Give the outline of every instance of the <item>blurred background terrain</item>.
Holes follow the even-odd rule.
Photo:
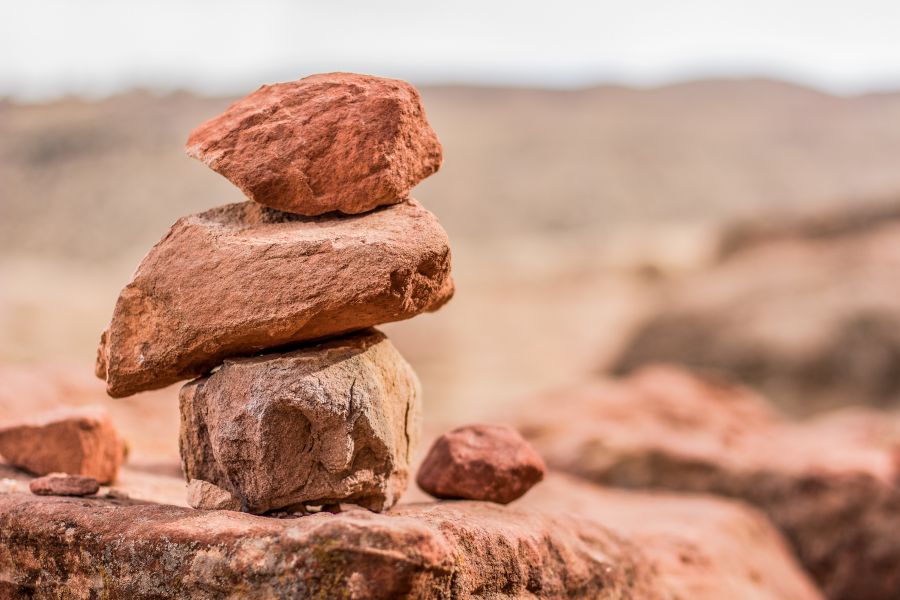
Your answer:
[[[700,1],[692,3],[521,3],[516,9],[466,0],[452,5],[341,2],[330,5],[275,0],[249,4],[230,0],[125,5],[111,0],[51,1],[6,7],[0,29],[0,417],[19,417],[65,396],[75,403],[103,401],[125,422],[136,449],[175,456],[176,388],[110,402],[92,374],[95,347],[119,292],[146,251],[182,215],[243,198],[234,186],[182,152],[188,132],[264,82],[293,79],[317,71],[350,70],[408,79],[421,88],[427,113],[444,146],[445,166],[412,193],[442,221],[452,241],[458,295],[440,312],[384,327],[423,378],[428,419],[437,428],[484,417],[513,418],[527,395],[602,373],[624,373],[649,362],[674,362],[723,373],[762,390],[790,415],[802,416],[845,405],[894,406],[900,398],[900,289],[900,168],[900,57],[896,41],[897,5],[881,0],[855,3]]]
[[[787,412],[801,415],[839,404],[891,404],[900,389],[897,287],[900,241],[900,94],[886,93],[840,97],[775,80],[703,80],[648,89],[607,86],[561,91],[514,88],[423,87],[427,113],[445,147],[445,167],[414,190],[414,195],[438,215],[451,237],[458,296],[439,313],[384,327],[422,376],[429,418],[443,423],[514,411],[521,396],[598,372],[625,371],[646,362],[671,361],[720,370],[769,391]],[[235,187],[181,151],[188,131],[223,109],[232,99],[136,91],[93,101],[69,98],[40,103],[0,103],[0,361],[17,365],[51,361],[90,373],[97,340],[111,313],[117,294],[144,253],[180,215],[243,199]]]

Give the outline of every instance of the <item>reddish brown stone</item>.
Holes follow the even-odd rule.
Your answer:
[[[114,481],[125,456],[125,444],[118,435],[106,411],[98,407],[84,407],[57,410],[36,416],[29,420],[0,426],[0,453],[8,463],[38,475],[53,473],[65,473],[92,477],[102,483],[108,483]]]
[[[900,426],[883,415],[840,413],[804,423],[785,421],[753,392],[716,379],[698,377],[674,368],[650,367],[620,381],[597,380],[536,397],[533,411],[526,407],[521,430],[553,467],[599,483],[617,486],[719,494],[742,499],[761,508],[787,536],[804,566],[815,578],[830,599],[894,599],[900,584],[900,493],[895,449],[900,441]]]
[[[311,76],[297,81],[264,86],[233,104],[221,115],[203,124],[192,132],[187,142],[187,152],[230,180],[251,199],[272,208],[304,215],[317,215],[334,211],[354,214],[401,201],[418,182],[437,171],[442,161],[441,146],[426,119],[419,94],[411,85],[402,81],[348,73],[330,73]]]
[[[453,294],[448,238],[434,216],[412,200],[355,217],[301,217],[271,210],[251,202],[229,205],[180,219],[144,259],[132,279],[119,296],[109,328],[102,337],[98,353],[97,376],[106,379],[108,393],[116,398],[205,374],[228,357],[249,355],[286,344],[337,335],[383,323],[405,319],[441,307]]]
[[[598,524],[561,516],[550,517],[537,511],[470,502],[408,506],[386,515],[357,510],[335,515],[325,512],[299,518],[275,519],[228,511],[198,511],[187,508],[101,499],[71,499],[0,493],[0,579],[10,597],[194,598],[201,600],[226,597],[391,599],[396,598],[593,598],[611,600],[628,597],[655,600],[672,597],[664,592],[666,583],[650,570],[638,549]]]
[[[185,477],[214,483],[241,500],[245,509],[258,514],[299,504],[318,505],[347,502],[381,512],[394,505],[408,486],[410,457],[419,437],[421,402],[418,380],[409,365],[381,332],[370,330],[286,353],[273,353],[251,358],[229,359],[211,375],[184,385],[181,396],[181,454]]]
[[[226,511],[201,511],[128,501],[62,499],[0,493],[0,581],[10,596],[145,598],[171,597],[216,598],[224,596],[354,598],[612,598],[719,600],[723,598],[815,600],[822,598],[796,563],[778,533],[761,514],[741,503],[708,496],[663,494],[605,489],[552,472],[543,484],[511,506],[466,501],[401,505],[380,516],[360,510],[295,518],[273,519]],[[152,489],[183,485],[172,476],[154,475]]]
[[[604,488],[579,479],[550,471],[546,480],[511,506],[577,517],[582,522],[599,522],[638,548],[655,574],[655,590],[664,590],[665,598],[689,600],[758,600],[769,599],[814,600],[823,597],[795,558],[785,540],[763,513],[743,503],[709,495],[665,493]]]
[[[513,427],[499,425],[468,425],[446,433],[436,440],[419,469],[416,482],[426,492],[438,498],[482,500],[506,504],[520,497],[543,478],[546,470],[543,460]]]
[[[96,494],[100,488],[97,480],[91,477],[61,473],[53,473],[34,479],[29,484],[29,488],[32,493],[37,495],[78,496],[84,496]]]

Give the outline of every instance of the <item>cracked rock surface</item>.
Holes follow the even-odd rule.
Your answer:
[[[181,391],[181,454],[185,477],[209,482],[234,494],[250,512],[259,513],[300,504],[313,505],[352,503],[380,512],[394,505],[408,485],[410,456],[418,439],[421,415],[419,384],[413,370],[381,332],[370,330],[285,353],[266,354],[256,357],[228,360],[213,374],[186,384]]]
[[[0,597],[71,598],[262,598],[383,599],[406,598],[594,598],[609,600],[630,597],[652,600],[670,598],[652,587],[652,575],[636,549],[600,525],[476,502],[414,505],[384,515],[358,510],[335,515],[324,513],[292,519],[274,519],[227,511],[197,511],[189,508],[118,501],[38,497],[25,494],[0,494]]]
[[[328,73],[311,76],[297,81],[267,85],[233,104],[222,114],[201,125],[191,133],[186,146],[187,152],[230,180],[252,200],[276,209],[306,215],[316,215],[336,211],[352,214],[366,212],[379,206],[400,202],[418,182],[437,171],[442,161],[441,145],[426,119],[419,93],[404,81],[347,73]]]
[[[206,374],[226,358],[251,354],[297,342],[333,336],[435,310],[450,299],[454,288],[450,273],[450,253],[447,236],[435,217],[413,199],[360,216],[301,217],[269,209],[251,202],[227,205],[178,220],[160,242],[152,248],[118,298],[109,327],[102,336],[98,352],[97,375],[107,381],[107,393],[117,398]]]

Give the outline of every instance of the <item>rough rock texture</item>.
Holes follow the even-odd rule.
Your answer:
[[[448,238],[434,216],[412,200],[360,216],[307,218],[275,211],[250,202],[228,205],[180,219],[144,259],[132,279],[119,296],[109,328],[101,338],[96,373],[107,380],[108,393],[116,398],[204,374],[228,357],[245,355],[291,343],[337,335],[382,323],[405,319],[443,305],[453,294]]]
[[[188,505],[195,509],[212,510],[226,510],[239,511],[241,508],[241,501],[225,490],[213,484],[202,480],[194,479],[188,482],[187,493],[187,501]]]
[[[756,510],[721,498],[608,490],[552,473],[546,482],[512,506],[467,501],[403,505],[381,515],[358,510],[334,515],[325,512],[300,518],[274,519],[227,511],[203,511],[123,500],[42,498],[15,493],[0,494],[0,591],[9,597],[210,598],[228,597],[401,598],[555,598],[737,600],[818,600],[822,598],[788,552],[776,530]]]
[[[63,473],[53,473],[34,479],[29,484],[29,488],[32,493],[38,495],[79,496],[95,495],[99,489],[99,483],[95,478],[76,475],[71,475]]]
[[[477,424],[458,428],[439,437],[428,452],[417,473],[417,484],[425,491],[436,498],[482,500],[506,504],[520,497],[543,478],[546,470],[543,460],[515,429],[502,425],[487,425]]]
[[[233,104],[221,115],[205,123],[192,132],[187,142],[187,153],[203,162],[238,186],[249,198],[272,208],[304,215],[319,215],[327,212],[360,213],[404,199],[413,186],[439,169],[442,158],[441,145],[426,119],[419,94],[411,85],[402,81],[347,73],[329,73],[311,76],[297,81],[264,86]]]
[[[580,522],[599,522],[637,547],[649,562],[654,575],[654,588],[671,600],[808,600],[821,598],[821,594],[797,562],[784,539],[763,514],[743,503],[711,496],[608,489],[568,476],[551,472],[543,483],[512,506],[577,517]],[[637,600],[643,598],[638,594],[631,597]]]
[[[185,477],[211,482],[241,498],[245,508],[255,514],[299,504],[318,505],[348,502],[378,511],[392,507],[408,485],[410,456],[418,439],[421,416],[419,384],[414,372],[382,333],[372,330],[283,354],[269,354],[253,358],[228,360],[213,374],[185,385],[181,397],[182,428],[181,451]]]
[[[663,293],[660,308],[640,325],[612,365],[612,370],[623,374],[641,365],[662,361],[683,364],[692,368],[713,369],[761,390],[791,413],[804,414],[850,402],[877,406],[900,405],[900,284],[900,225],[888,213],[869,215],[862,213],[841,222],[793,228],[781,233],[756,234],[756,241],[731,242],[738,250],[725,262],[673,284]]]
[[[91,477],[102,483],[114,481],[125,456],[125,444],[116,431],[107,413],[99,407],[81,407],[50,411],[27,420],[0,426],[0,454],[8,463],[38,475],[58,472]]]
[[[635,547],[597,524],[494,505],[470,502],[412,505],[386,516],[358,510],[335,515],[326,512],[295,519],[274,519],[227,511],[196,511],[187,508],[109,500],[49,498],[18,494],[0,494],[0,593],[12,597],[99,597],[136,599],[168,597],[213,598],[498,598],[638,598],[651,600],[671,597],[654,588],[651,571]]]
[[[876,414],[840,413],[805,423],[785,422],[754,394],[717,380],[699,378],[673,368],[647,368],[622,381],[598,380],[538,397],[535,405],[554,408],[534,413],[520,429],[552,466],[600,483],[631,488],[655,488],[691,492],[706,492],[741,498],[761,508],[786,534],[802,562],[830,598],[845,600],[894,599],[900,586],[900,493],[896,448],[900,447],[900,421]]]

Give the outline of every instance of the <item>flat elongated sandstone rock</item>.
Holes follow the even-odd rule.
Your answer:
[[[29,484],[29,488],[32,493],[38,495],[84,496],[96,494],[99,489],[99,484],[97,480],[91,477],[61,473],[53,473],[34,479]]]
[[[201,600],[228,597],[255,598],[391,599],[396,598],[585,598],[612,599],[631,597],[653,600],[667,597],[650,588],[650,574],[637,550],[599,525],[482,503],[426,504],[407,507],[387,516],[359,510],[333,515],[326,513],[292,519],[274,519],[227,511],[196,511],[188,508],[107,500],[48,498],[19,494],[0,494],[0,596],[10,597],[101,597],[137,599],[184,596]]]
[[[506,504],[520,497],[543,478],[546,470],[543,460],[515,429],[508,426],[478,424],[461,427],[444,434],[437,439],[423,461],[417,474],[417,482],[420,488],[437,498],[482,500]]]
[[[381,511],[394,505],[408,485],[410,456],[419,436],[421,403],[418,380],[411,368],[382,333],[371,330],[283,354],[269,354],[252,358],[228,360],[213,374],[185,385],[181,397],[182,426],[181,451],[185,477],[204,480],[227,490],[242,501],[245,509],[255,514],[299,504],[318,505],[346,502]]]
[[[8,463],[38,475],[53,473],[65,473],[91,477],[102,483],[108,483],[114,481],[125,456],[125,444],[118,435],[106,411],[98,407],[82,407],[51,411],[35,416],[28,420],[0,426],[0,454]]]
[[[437,171],[442,161],[441,145],[426,119],[418,92],[406,82],[350,73],[329,73],[311,76],[297,81],[264,86],[233,104],[221,115],[205,123],[192,132],[187,142],[187,152],[230,180],[251,199],[272,208],[305,215],[317,215],[329,212],[358,213],[401,201],[418,182]]]
[[[246,355],[292,343],[336,335],[410,317],[442,306],[453,294],[448,238],[434,216],[412,200],[363,215],[348,217],[301,217],[268,209],[252,202],[228,205],[180,219],[143,260],[132,279],[119,296],[109,328],[101,337],[96,374],[107,381],[108,394],[120,397],[205,374],[228,357]]]
[[[607,490],[552,473],[543,484],[512,506],[463,501],[401,505],[382,515],[359,510],[333,515],[324,512],[300,518],[274,519],[227,511],[206,511],[121,500],[42,498],[18,493],[0,494],[0,597],[99,597],[144,599],[165,597],[216,598],[489,598],[493,599],[548,598],[739,600],[822,600],[820,595],[792,557],[778,533],[761,514],[746,505],[712,497]]]
[[[597,380],[536,397],[535,406],[554,408],[525,419],[520,428],[551,466],[606,485],[719,494],[742,499],[761,508],[786,535],[801,561],[829,598],[840,600],[886,600],[895,598],[900,585],[900,495],[897,450],[900,445],[900,426],[886,415],[843,413],[804,423],[785,421],[760,398],[748,390],[672,368],[648,367],[621,381]]]

